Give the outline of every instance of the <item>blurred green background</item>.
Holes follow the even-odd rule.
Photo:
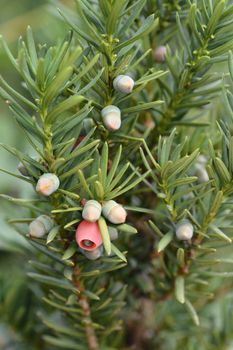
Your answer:
[[[1,9],[0,12],[0,34],[4,37],[14,54],[16,55],[18,37],[23,36],[29,24],[33,29],[37,43],[54,43],[58,37],[62,37],[68,29],[59,18],[54,17],[54,10],[55,6],[51,6],[48,0],[14,0],[10,1],[4,0],[0,0]],[[30,153],[31,151],[27,144],[23,134],[14,120],[13,116],[8,110],[3,101],[0,101],[1,118],[0,137],[0,142],[8,144],[21,150],[25,150]],[[23,190],[25,196],[30,187],[15,179],[1,173],[0,176],[0,193],[8,193],[17,197]],[[21,89],[19,77],[4,53],[2,48],[0,48],[0,74],[13,86],[20,91]],[[2,149],[0,149],[0,167],[14,172],[17,165],[17,161]],[[5,204],[1,201],[0,205],[3,210],[1,210],[1,234],[3,237],[0,243],[0,247],[7,244],[8,239],[12,238],[5,232],[6,229],[2,221],[5,211]]]
[[[38,338],[43,331],[42,326],[35,327],[35,306],[38,310],[37,299],[34,295],[41,291],[30,283],[30,289],[27,281],[26,272],[31,253],[31,249],[22,237],[6,224],[8,218],[19,216],[18,208],[0,198],[0,313],[0,350],[29,350],[44,349]],[[52,0],[0,0],[0,33],[4,37],[15,56],[19,36],[24,36],[28,24],[32,27],[37,43],[54,44],[58,38],[63,38],[69,29],[61,19]],[[4,102],[0,101],[0,143],[4,143],[26,152],[32,155],[33,153],[24,136]],[[8,194],[15,197],[27,198],[32,192],[31,186],[0,172],[0,193]],[[0,46],[0,74],[14,87],[19,91],[21,90],[20,79]],[[17,160],[0,147],[0,168],[17,173]],[[72,5],[73,0],[59,0],[63,4]],[[225,70],[226,65],[218,65],[218,69]],[[30,340],[25,344],[24,339]],[[209,309],[214,310],[212,304]]]
[[[25,271],[27,266],[27,262],[30,257],[30,248],[21,236],[6,225],[8,217],[17,217],[18,209],[0,198],[0,310],[0,349],[9,350],[24,350],[28,349],[28,345],[23,342],[22,329],[30,340],[34,332],[39,330],[32,329],[30,323],[30,317],[36,317],[33,314],[33,306],[37,303],[31,290],[29,290]],[[47,0],[0,0],[0,34],[4,37],[15,56],[16,55],[17,43],[19,36],[24,36],[27,26],[30,25],[34,31],[35,37],[37,43],[46,43],[51,44],[56,42],[57,38],[63,38],[68,29],[57,13],[56,6]],[[18,126],[3,101],[0,101],[0,143],[5,143],[18,149],[23,150],[30,154],[33,153],[26,141],[23,133]],[[0,172],[0,193],[4,193],[16,197],[21,196],[27,198],[32,190],[29,186],[21,181]],[[0,49],[0,73],[9,83],[20,91],[21,89],[19,77],[17,73],[11,65],[1,46]],[[0,168],[17,173],[17,160],[0,147]],[[38,347],[34,344],[30,344],[29,349],[34,349]],[[70,4],[70,0],[62,2]]]

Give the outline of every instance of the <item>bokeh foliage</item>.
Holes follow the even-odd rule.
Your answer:
[[[148,40],[143,40],[144,51],[157,44],[156,37],[163,43],[169,43],[176,55],[168,55],[167,68],[170,74],[159,77],[155,90],[148,88],[143,92],[143,101],[149,104],[158,99],[163,99],[165,103],[157,106],[150,116],[158,125],[149,136],[145,128],[135,123],[128,130],[135,126],[138,133],[147,139],[149,144],[153,146],[154,139],[158,142],[155,159],[139,138],[132,139],[137,146],[141,143],[141,164],[139,154],[137,160],[145,170],[150,172],[150,189],[158,199],[151,204],[158,207],[152,221],[149,220],[148,237],[141,237],[133,243],[129,243],[129,270],[122,273],[122,277],[129,285],[127,301],[133,311],[127,329],[139,335],[133,339],[139,349],[153,346],[162,349],[194,348],[203,346],[203,350],[212,350],[230,347],[232,335],[231,294],[232,283],[231,278],[232,255],[231,248],[224,245],[231,243],[231,212],[225,211],[223,196],[231,196],[232,176],[232,149],[231,128],[221,122],[217,129],[215,121],[226,114],[230,125],[232,121],[232,79],[222,78],[222,71],[228,71],[228,52],[232,44],[231,33],[227,34],[225,28],[231,25],[232,6],[230,1],[220,1],[218,6],[212,7],[212,1],[208,0],[208,11],[199,12],[194,1],[188,13],[186,1],[148,1],[142,13],[146,16],[159,8],[160,18],[159,25]],[[21,321],[25,317],[29,323],[29,329],[25,328],[26,338],[36,329],[30,329],[30,314],[37,303],[36,299],[30,305],[30,298],[33,298],[24,274],[16,268],[12,273],[20,279],[14,286],[7,283],[7,276],[3,274],[3,283],[6,287],[2,299],[2,312],[13,326],[7,295],[23,289],[27,307],[22,315],[18,316]],[[200,241],[204,237],[209,239],[214,237],[213,242],[204,244],[192,259],[192,251],[174,241],[174,223],[186,215],[196,226]],[[46,25],[35,22],[36,36],[41,41],[53,41],[53,36],[59,35],[64,38],[65,27],[60,20],[54,20],[39,3],[30,2],[29,11],[46,14]],[[204,153],[209,155],[209,171],[211,181],[203,185],[192,185],[196,181],[192,167],[198,153],[197,146]],[[29,146],[22,143],[14,123],[8,121],[8,115],[5,122],[15,133],[10,142],[7,136],[6,142],[23,150]],[[13,195],[26,188],[20,190],[15,180],[9,185],[7,176],[3,192]],[[3,254],[3,267],[7,260],[13,265],[18,261],[23,264],[24,256]],[[182,306],[169,297],[174,293],[179,302],[184,303],[184,279],[187,293],[192,301],[186,300],[187,314]],[[184,265],[184,255],[187,251],[190,253],[191,267],[187,278],[183,269]],[[72,21],[72,12],[68,12],[68,22],[84,41],[87,34],[83,34]],[[143,195],[135,190],[132,200],[141,206]],[[172,133],[169,138],[158,138],[159,134],[166,136],[175,125],[179,130],[179,134]],[[53,299],[61,300],[62,296],[51,293],[46,301],[49,305]],[[36,296],[43,296],[44,291],[30,284]],[[40,314],[50,328],[57,328],[44,315]],[[45,282],[42,275],[32,273],[30,277]],[[220,22],[224,2],[229,7]],[[106,300],[114,295],[114,283],[110,289],[110,296],[106,293]],[[133,98],[131,113],[139,108]],[[190,322],[200,324],[195,309],[198,312],[202,325],[198,328]],[[137,74],[144,74],[144,65],[138,67]],[[32,253],[25,247],[21,249],[27,257]],[[148,191],[148,181],[144,179],[143,191]],[[8,160],[6,166],[9,171],[14,168],[16,164],[9,165]],[[7,240],[9,250],[15,251],[15,247]],[[152,64],[151,57],[147,56],[146,66]],[[213,137],[213,142],[207,146],[207,137]],[[205,0],[197,3],[205,10]],[[48,336],[47,340],[56,345],[55,339]],[[225,113],[221,108],[223,100],[227,108]],[[232,59],[229,55],[229,67],[232,72]],[[12,83],[12,74],[8,71],[8,80]],[[114,20],[107,29],[114,30]],[[37,265],[34,261],[34,267],[43,270],[43,266]],[[94,48],[99,45],[91,37]],[[176,43],[171,40],[175,30]],[[175,50],[176,46],[183,48],[179,53]],[[183,195],[192,193],[185,201]],[[188,21],[184,27],[182,22],[188,17]],[[179,186],[186,186],[183,194]],[[227,280],[222,287],[222,277]],[[16,80],[14,87],[21,87]],[[157,302],[152,304],[148,296]],[[175,15],[175,11],[179,11],[181,16]],[[136,261],[135,256],[139,257],[140,264]],[[106,53],[103,47],[99,51]],[[225,86],[224,95],[220,95]],[[177,174],[181,178],[173,179]],[[143,322],[143,331],[139,326]],[[140,218],[137,214],[132,219]],[[135,224],[140,227],[140,220]],[[90,283],[90,290],[95,287]],[[119,98],[118,103],[125,102]],[[184,138],[189,135],[190,141]],[[144,336],[139,339],[140,332]],[[67,342],[71,347],[75,344]],[[15,46],[12,38],[13,51]],[[117,49],[122,49],[123,43]],[[152,267],[147,263],[152,261]],[[158,256],[155,252],[163,253]],[[215,293],[216,300],[212,301]],[[123,315],[126,320],[128,315]]]

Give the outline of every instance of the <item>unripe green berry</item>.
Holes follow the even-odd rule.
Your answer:
[[[29,177],[30,175],[27,170],[25,166],[24,166],[22,162],[19,162],[19,163],[17,167],[18,170],[21,174],[22,175],[26,177]]]
[[[198,169],[196,174],[198,178],[198,182],[201,183],[205,183],[209,181],[209,176],[207,170],[203,167],[204,168],[200,168]]]
[[[94,126],[95,125],[93,119],[91,118],[85,118],[83,121],[83,127],[86,134],[90,132]]]
[[[102,210],[100,203],[94,200],[88,200],[85,204],[83,209],[82,214],[83,219],[88,221],[91,222],[95,222],[100,218],[101,214],[101,208]]]
[[[192,224],[187,220],[183,220],[179,222],[176,227],[176,236],[178,240],[190,240],[192,238],[194,229]]]
[[[202,155],[199,155],[197,159],[197,163],[195,164],[196,170],[196,175],[198,178],[198,182],[201,183],[205,183],[209,181],[209,176],[207,170],[205,168],[207,161],[207,157],[201,154]]]
[[[200,154],[197,158],[197,163],[203,165],[203,166],[206,165],[206,164],[208,160],[206,156],[202,154]]]
[[[114,224],[119,224],[124,223],[126,219],[127,213],[123,207],[123,206],[119,204],[112,200],[105,202],[102,209],[103,216],[109,221]]]
[[[37,192],[46,196],[48,196],[55,192],[59,187],[60,183],[59,179],[55,174],[49,173],[44,173],[39,179],[36,186],[36,190]]]
[[[86,259],[92,260],[96,260],[101,257],[101,256],[103,252],[103,247],[101,246],[95,249],[96,250],[89,251],[82,249],[82,253],[88,258]]]
[[[154,50],[153,55],[155,61],[159,63],[163,63],[165,60],[166,55],[166,51],[167,51],[165,46],[162,45],[158,47]]]
[[[113,82],[114,89],[119,92],[121,92],[127,94],[132,92],[134,85],[134,81],[130,76],[126,75],[120,75],[116,77]]]
[[[108,105],[110,106],[106,106],[101,112],[101,114],[103,121],[103,122],[106,128],[111,131],[115,131],[119,129],[121,125],[121,112],[119,108],[113,105]]]
[[[117,239],[118,239],[118,230],[114,227],[108,227],[109,237],[110,235],[110,240],[113,241]]]
[[[40,238],[49,233],[53,226],[54,226],[54,222],[53,219],[46,215],[41,215],[31,222],[29,226],[29,232],[30,236],[37,238]]]

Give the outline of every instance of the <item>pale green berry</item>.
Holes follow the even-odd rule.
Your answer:
[[[203,167],[204,168],[200,168],[198,169],[196,174],[198,178],[198,182],[201,183],[205,183],[209,181],[209,176],[207,170]]]
[[[29,226],[29,232],[30,236],[37,238],[41,238],[45,235],[48,234],[54,225],[54,223],[53,219],[46,215],[41,215],[31,222]]]
[[[18,170],[21,174],[22,175],[26,177],[29,177],[30,175],[28,172],[28,171],[25,166],[24,166],[22,162],[19,162],[18,166],[17,167]]]
[[[205,166],[208,160],[206,156],[202,154],[200,154],[197,158],[197,163],[198,163],[204,166],[204,164]]]
[[[110,240],[113,241],[117,239],[118,239],[118,232],[116,228],[114,227],[108,227],[109,237],[110,235]]]
[[[102,210],[100,203],[95,200],[88,200],[85,204],[83,209],[82,214],[83,219],[88,221],[91,222],[95,222],[100,218],[101,214],[101,208]]]
[[[30,175],[28,171],[22,162],[19,162],[17,167],[18,171],[24,176],[27,177],[31,176]],[[33,157],[29,157],[33,160],[37,162],[39,162],[40,159],[36,156],[31,156]]]
[[[83,121],[83,127],[86,134],[90,132],[94,126],[95,125],[93,119],[91,118],[85,118]]]
[[[193,225],[187,220],[181,220],[176,226],[176,236],[178,240],[190,240],[192,238],[194,230]]]
[[[91,251],[89,251],[82,249],[82,253],[90,260],[96,260],[101,257],[101,256],[103,252],[103,247],[101,246]]]
[[[111,200],[106,202],[105,202],[102,209],[102,212],[105,218],[109,221],[114,224],[121,224],[125,222],[127,214],[126,210],[124,209],[122,205],[119,204],[113,200]]]
[[[155,61],[159,63],[163,63],[165,61],[166,55],[167,50],[166,47],[161,45],[162,46],[157,47],[154,51],[153,53],[154,59]]]
[[[108,105],[110,106],[106,106],[101,112],[101,114],[103,121],[103,122],[106,128],[111,131],[115,131],[119,129],[121,125],[121,112],[119,108],[113,105]]]
[[[46,196],[48,196],[55,192],[59,187],[60,183],[59,179],[55,174],[49,173],[44,173],[39,179],[36,186],[36,190],[37,192]]]
[[[116,91],[121,92],[126,94],[131,93],[134,87],[134,81],[130,76],[126,75],[120,75],[116,77],[113,82],[113,86]]]
[[[201,154],[201,155],[198,156],[197,161],[195,165],[196,171],[196,175],[198,178],[198,182],[201,183],[205,183],[209,181],[209,176],[207,171],[205,167],[208,160],[207,160],[206,156],[205,156]]]

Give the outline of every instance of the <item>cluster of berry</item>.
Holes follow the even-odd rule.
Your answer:
[[[117,225],[125,223],[127,214],[123,206],[112,200],[101,203],[93,199],[85,202],[82,213],[83,220],[80,222],[76,230],[76,241],[82,252],[88,259],[94,260],[98,258],[102,255],[103,250],[102,246],[103,242],[100,229],[98,223],[101,215],[111,224]],[[55,224],[54,220],[49,215],[40,215],[29,224],[29,233],[31,237],[40,238],[48,234]],[[52,173],[45,173],[40,176],[36,185],[36,191],[45,196],[49,196],[58,190],[60,183],[58,176]],[[109,105],[102,109],[101,114],[103,122],[106,128],[111,131],[114,131],[119,129],[121,125],[121,111],[117,106]],[[114,79],[113,84],[114,89],[118,92],[127,94],[132,92],[135,84],[133,79],[128,75],[119,75]],[[166,49],[163,45],[155,49],[154,56],[155,61],[162,63],[165,59]],[[108,226],[108,230],[111,242],[112,241],[118,238],[118,232],[116,227]],[[23,176],[30,176],[27,170],[22,163],[19,162],[18,169]],[[90,123],[91,119],[87,118],[84,122],[84,127],[90,128]],[[77,145],[75,144],[73,150]]]
[[[121,111],[117,106],[113,105],[109,105],[102,109],[101,114],[103,122],[106,128],[110,131],[114,131],[118,130],[121,126]],[[115,78],[113,82],[113,86],[116,91],[121,93],[128,94],[132,92],[134,87],[135,82],[134,81],[129,75],[120,75]],[[166,51],[166,47],[164,46],[160,46],[155,49],[155,50],[153,54],[155,61],[159,63],[163,63],[165,59]]]
[[[99,258],[102,254],[102,244],[103,242],[100,229],[98,223],[98,221],[102,215],[106,218],[109,223],[116,225],[125,223],[127,214],[123,206],[112,200],[106,201],[101,204],[95,200],[89,200],[85,202],[82,212],[82,217],[83,219],[78,226],[76,230],[76,241],[82,252],[86,257],[92,260]],[[48,234],[55,224],[53,219],[46,215],[41,215],[31,222],[29,226],[29,233],[31,237],[40,238]],[[36,187],[37,192],[45,196],[49,196],[59,188],[60,183],[59,179],[55,174],[49,173],[44,173],[38,180]],[[109,226],[108,230],[111,242],[112,241],[118,238],[118,232],[116,228]]]
[[[88,200],[85,204],[82,213],[83,220],[81,222],[78,226],[76,232],[76,241],[84,255],[88,258],[92,260],[97,259],[102,253],[102,244],[103,242],[100,229],[98,223],[98,221],[102,215],[107,219],[109,223],[115,224],[122,224],[125,222],[127,214],[123,206],[119,204],[112,200],[104,202],[102,205],[95,200]],[[118,238],[118,230],[114,227],[108,226],[108,230],[111,241],[112,241]]]
[[[105,126],[109,131],[115,131],[119,129],[121,125],[121,110],[116,106],[112,105],[108,105],[101,111],[101,115]],[[119,92],[127,94],[132,92],[132,91],[134,87],[134,81],[130,76],[126,75],[119,75],[114,79],[113,84],[114,89]]]

